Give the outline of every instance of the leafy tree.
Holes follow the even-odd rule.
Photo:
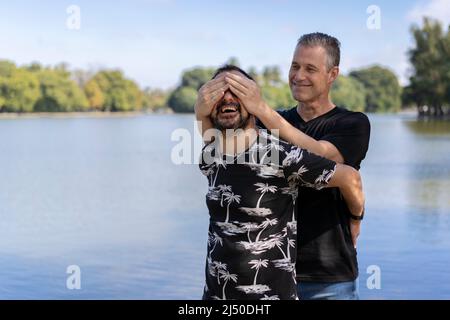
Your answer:
[[[158,89],[156,89],[146,88],[143,92],[144,97],[143,100],[143,108],[147,110],[157,110],[165,108],[167,105],[168,97],[168,93],[162,90]]]
[[[73,111],[85,111],[88,107],[88,102],[83,91],[79,88],[75,82],[70,79],[70,74],[66,70],[61,68],[56,69],[46,68],[35,73],[39,81],[40,86],[41,96],[34,106],[34,111],[62,112]]]
[[[125,78],[121,71],[117,70],[108,71],[104,70],[97,73],[93,78],[93,79],[98,85],[104,96],[104,101],[102,109],[104,111],[129,111],[139,109],[142,105],[142,93],[137,85],[134,81]]]
[[[0,60],[0,76],[7,77],[11,76],[12,72],[16,69],[16,65],[12,62],[7,60]]]
[[[91,109],[98,110],[102,110],[103,107],[105,102],[105,98],[103,93],[100,87],[97,82],[93,79],[91,79],[85,84],[84,89],[85,94],[88,100],[89,106]]]
[[[258,78],[259,76],[255,67],[253,67],[253,66],[249,68],[247,73],[257,82],[259,83]]]
[[[191,87],[186,86],[184,87],[180,87],[175,90],[170,96],[168,102],[169,107],[175,111],[175,112],[186,113],[190,112],[194,112],[194,106],[196,101],[197,95],[197,90]]]
[[[265,85],[261,87],[262,94],[263,98],[269,106],[275,109],[286,109],[295,106],[297,103],[292,97],[290,89],[287,83],[277,86]]]
[[[366,91],[363,84],[354,78],[346,76],[340,75],[333,84],[331,91],[331,97],[333,102],[339,106],[343,106],[353,111],[359,111],[361,112],[365,110],[366,96]]]
[[[425,17],[422,28],[416,26],[412,26],[411,31],[415,41],[415,46],[409,51],[410,61],[413,67],[413,71],[408,88],[408,95],[404,96],[407,102],[414,99],[419,109],[419,114],[427,113],[439,116],[443,116],[443,105],[450,102],[450,29],[445,33],[441,24],[437,21]],[[427,109],[423,108],[425,104],[429,107]]]
[[[350,73],[350,76],[356,79],[362,83],[366,90],[366,111],[371,112],[379,112],[398,111],[401,106],[401,91],[402,89],[395,74],[391,71],[389,69],[378,66],[373,66],[371,67],[357,70]]]
[[[263,69],[262,76],[263,83],[266,85],[277,86],[282,85],[281,71],[279,67],[277,66],[268,66]]]
[[[71,72],[71,79],[75,81],[80,88],[84,88],[89,81],[94,75],[96,73],[91,70],[87,71],[81,69],[77,69]]]
[[[227,60],[226,64],[233,65],[239,67],[241,67],[239,62],[237,58],[235,57],[231,57]]]
[[[40,95],[38,78],[33,74],[24,69],[18,68],[17,69],[11,65],[7,66],[5,63],[3,66],[0,66],[0,73],[9,76],[4,76],[0,75],[0,111],[4,112],[29,112],[33,111],[33,107]]]
[[[199,90],[202,85],[211,79],[214,73],[215,69],[213,68],[205,68],[197,67],[183,72],[182,76],[181,85],[180,87],[190,87],[196,90]]]
[[[32,62],[32,63],[24,67],[29,71],[34,72],[35,72],[39,71],[43,69],[43,66],[38,62]]]

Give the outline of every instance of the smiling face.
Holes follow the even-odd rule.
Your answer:
[[[250,115],[245,108],[241,103],[238,97],[229,90],[227,90],[221,100],[217,104],[214,108],[211,114],[211,118],[215,128],[222,131],[228,129],[245,129],[249,123]],[[233,73],[241,75],[238,71],[230,71]]]
[[[312,102],[328,95],[330,88],[338,73],[338,67],[329,68],[328,56],[325,48],[318,46],[302,46],[300,45],[296,47],[289,72],[289,83],[293,98],[300,102]]]

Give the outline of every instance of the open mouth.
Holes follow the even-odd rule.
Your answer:
[[[220,112],[223,113],[232,113],[237,112],[237,107],[235,106],[227,105],[220,107]]]

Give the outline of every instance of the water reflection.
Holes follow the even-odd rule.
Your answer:
[[[427,135],[450,135],[450,121],[446,120],[430,119],[422,119],[416,120],[408,119],[405,123],[410,130],[415,133],[422,135],[426,134]]]

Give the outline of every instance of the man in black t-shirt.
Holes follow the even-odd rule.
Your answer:
[[[316,154],[340,163],[344,163],[359,169],[368,149],[370,133],[370,124],[368,118],[362,113],[349,111],[332,103],[329,93],[332,85],[339,73],[340,51],[340,42],[335,38],[319,32],[302,36],[297,44],[289,72],[289,83],[292,94],[298,105],[290,110],[276,113],[262,99],[260,90],[256,84],[238,75],[228,75],[227,82],[231,91],[239,97],[249,112],[261,120],[259,124],[271,129],[278,129],[281,137],[291,143],[306,149]],[[301,194],[297,202],[299,222],[297,267],[298,294],[301,299],[358,299],[358,270],[356,244],[362,218],[351,215],[339,191],[335,189],[320,190],[299,190]],[[203,121],[203,129],[208,129],[204,124],[207,120],[206,113],[196,112],[198,120]]]

